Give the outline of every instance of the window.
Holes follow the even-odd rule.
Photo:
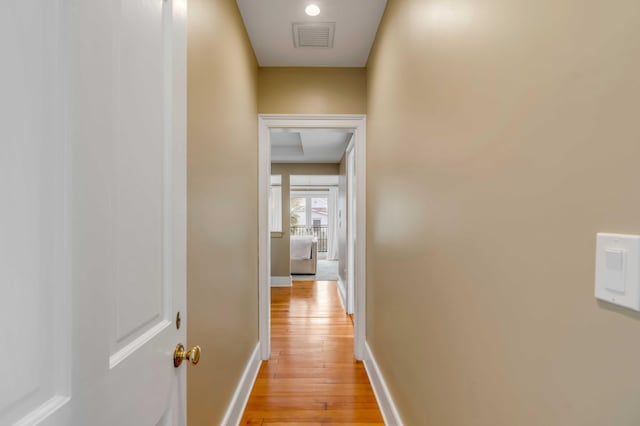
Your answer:
[[[269,207],[270,231],[273,232],[282,232],[282,186],[281,188],[282,179],[282,175],[272,175],[270,188]]]
[[[314,235],[318,240],[318,252],[323,253],[327,252],[328,229],[329,227],[329,195],[326,191],[304,192],[300,192],[292,191],[290,201],[290,235]]]

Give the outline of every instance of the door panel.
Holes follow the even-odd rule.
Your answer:
[[[166,223],[163,200],[168,198],[171,182],[165,178],[165,165],[168,161],[166,143],[172,140],[166,136],[163,125],[165,92],[172,88],[165,86],[164,73],[168,72],[164,65],[165,48],[163,37],[163,2],[156,0],[121,1],[115,57],[118,71],[115,87],[115,163],[116,171],[115,226],[116,284],[117,282],[115,336],[114,349],[119,350],[152,330],[161,331],[158,325],[169,318],[164,308],[167,304],[170,288],[165,288],[164,277],[165,256],[163,252],[163,235],[170,235],[170,224]]]
[[[68,382],[70,362],[65,356],[70,340],[70,334],[67,298],[69,291],[69,266],[66,176],[67,148],[61,123],[65,115],[59,108],[59,85],[61,81],[58,59],[53,53],[59,49],[59,21],[60,7],[57,1],[33,0],[7,0],[0,3],[0,50],[3,54],[0,86],[0,127],[2,134],[0,145],[0,197],[2,204],[0,211],[0,326],[4,348],[13,355],[0,364],[0,424],[31,423],[46,419],[52,423],[64,421],[64,408],[70,399]]]

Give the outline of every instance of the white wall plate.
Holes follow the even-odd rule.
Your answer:
[[[635,310],[640,312],[640,236],[603,233],[598,233],[596,247],[596,265],[595,298]]]

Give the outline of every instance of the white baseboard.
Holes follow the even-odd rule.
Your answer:
[[[363,361],[377,401],[384,420],[385,425],[404,426],[402,421],[381,373],[369,346],[367,342],[365,342],[365,357]]]
[[[241,420],[253,386],[260,368],[262,361],[260,355],[260,342],[258,342],[247,364],[231,400],[224,417],[220,424],[222,426],[238,426]]]
[[[272,276],[270,282],[271,287],[291,287],[292,285],[292,280],[291,276]]]
[[[348,313],[346,295],[346,287],[344,282],[339,276],[338,279],[337,284],[340,297],[342,301],[342,303],[346,313]]]

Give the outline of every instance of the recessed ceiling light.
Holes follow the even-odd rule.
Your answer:
[[[317,5],[313,4],[311,4],[307,6],[305,10],[306,14],[310,16],[315,16],[319,15],[320,11],[320,9]]]

